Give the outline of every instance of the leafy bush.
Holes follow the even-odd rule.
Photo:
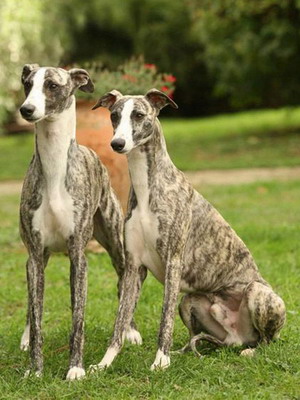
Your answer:
[[[299,104],[300,94],[299,68],[300,62],[300,2],[296,0],[283,1],[279,0],[213,0],[190,0],[193,5],[193,33],[202,43],[204,47],[204,60],[215,82],[214,93],[218,96],[228,96],[233,107],[278,106],[285,104]]]
[[[176,78],[171,74],[163,73],[159,72],[156,65],[145,63],[144,58],[140,56],[141,57],[133,57],[122,64],[115,70],[111,71],[98,63],[86,64],[84,66],[88,71],[95,84],[95,92],[91,94],[91,98],[99,97],[110,90],[115,89],[119,90],[123,94],[145,94],[150,89],[154,87],[164,92],[169,96],[172,96],[175,88]],[[85,92],[82,97],[87,98],[87,94]],[[82,92],[78,92],[79,97]]]

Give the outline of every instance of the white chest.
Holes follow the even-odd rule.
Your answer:
[[[61,251],[66,249],[66,241],[74,231],[74,207],[73,200],[65,187],[65,180],[67,172],[68,155],[68,151],[71,141],[75,134],[74,125],[74,118],[72,108],[59,119],[50,122],[44,120],[37,124],[36,128],[37,136],[37,150],[39,154],[42,166],[44,179],[44,186],[42,194],[42,202],[39,208],[35,211],[32,223],[33,229],[39,231],[42,239],[43,245],[53,251]]]
[[[152,211],[147,212],[138,208],[132,211],[132,216],[125,226],[125,233],[126,247],[133,257],[135,263],[145,265],[161,283],[164,283],[165,268],[157,251],[158,229],[158,222],[155,216],[150,212]]]
[[[157,241],[159,237],[159,223],[156,215],[152,213],[149,207],[149,191],[147,179],[147,164],[144,154],[138,153],[129,159],[129,165],[132,183],[138,202],[137,207],[132,211],[132,215],[125,226],[125,235],[126,247],[133,257],[135,262],[145,265],[161,283],[164,283],[165,272],[165,268],[157,251]]]
[[[64,187],[63,186],[50,192],[45,191],[43,194],[43,199],[40,207],[35,211],[33,219],[33,229],[39,231],[42,239],[43,245],[53,251],[63,251],[66,247],[66,241],[74,231],[74,213],[73,200]]]

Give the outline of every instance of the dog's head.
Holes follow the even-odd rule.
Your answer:
[[[93,108],[95,109],[101,106],[109,108],[111,112],[111,119],[114,131],[114,137],[111,143],[113,150],[119,153],[127,154],[133,149],[147,142],[154,132],[156,118],[163,107],[170,105],[175,108],[178,108],[175,102],[162,92],[156,89],[152,89],[143,96],[124,96],[119,92],[114,90],[102,96]]]
[[[94,86],[86,70],[80,69],[72,69],[68,71],[60,68],[46,67],[40,67],[36,64],[26,64],[23,68],[21,80],[24,88],[26,99],[20,109],[21,114],[26,121],[36,122],[45,118],[51,115],[58,114],[69,108],[72,102],[72,96],[77,89],[87,92],[93,92]]]

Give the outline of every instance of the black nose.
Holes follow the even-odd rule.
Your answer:
[[[111,147],[112,147],[114,151],[118,152],[122,151],[125,146],[125,140],[121,138],[116,138],[118,139],[114,139],[111,143]]]
[[[29,104],[29,105],[22,106],[20,109],[20,111],[21,115],[25,118],[27,118],[31,117],[35,110],[35,106]]]

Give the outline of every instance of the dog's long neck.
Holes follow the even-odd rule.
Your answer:
[[[41,165],[42,173],[45,179],[47,186],[51,188],[56,185],[63,183],[67,172],[68,151],[71,145],[75,143],[76,127],[76,110],[75,97],[73,96],[72,102],[70,107],[59,114],[56,114],[45,119],[35,124],[36,145],[35,152],[40,161]]]
[[[170,169],[176,169],[168,154],[165,141],[159,121],[156,118],[154,131],[150,140],[146,143],[132,150],[128,155],[128,165],[132,184],[137,200],[139,207],[147,207],[149,203],[149,192],[150,187],[158,177],[158,175],[167,174]]]

